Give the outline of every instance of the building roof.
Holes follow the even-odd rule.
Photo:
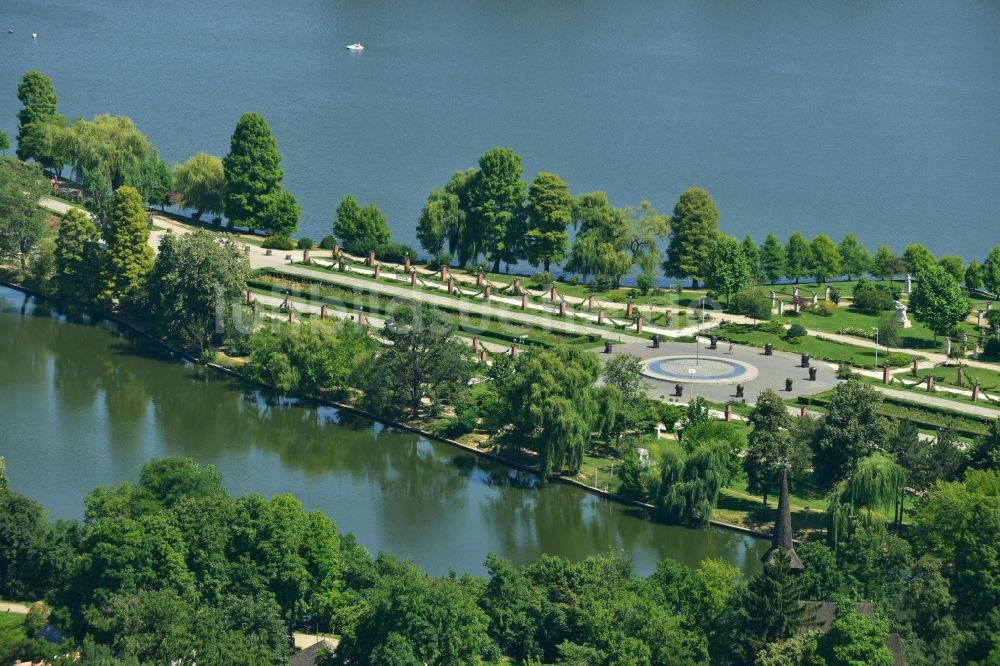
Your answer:
[[[772,563],[775,553],[779,550],[783,551],[789,558],[789,568],[794,572],[801,571],[804,567],[794,548],[793,541],[787,474],[787,466],[782,469],[781,485],[776,523],[772,533],[772,541],[771,546],[762,558],[763,563]]]
[[[800,605],[806,609],[805,619],[799,633],[818,631],[825,634],[829,632],[837,616],[837,606],[836,602],[820,601],[800,601]],[[884,642],[892,653],[894,666],[907,666],[905,653],[900,636],[896,633],[889,633]],[[870,618],[874,618],[875,614],[872,602],[859,602],[855,604],[855,612]]]
[[[293,654],[290,660],[290,666],[313,666],[316,662],[317,653],[322,647],[332,652],[336,648],[336,644],[328,640],[324,639],[316,643]]]

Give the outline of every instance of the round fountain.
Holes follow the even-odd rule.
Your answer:
[[[758,377],[758,371],[754,366],[738,360],[714,356],[697,357],[692,355],[667,356],[650,359],[644,363],[643,374],[650,378],[666,382],[721,385],[747,382]]]

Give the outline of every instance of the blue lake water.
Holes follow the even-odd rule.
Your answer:
[[[318,238],[327,233],[335,204],[346,192],[383,206],[399,240],[415,244],[413,227],[427,192],[496,144],[512,146],[523,156],[528,178],[541,170],[559,172],[577,193],[602,188],[618,206],[648,200],[669,211],[683,188],[697,184],[710,190],[719,205],[723,229],[735,235],[826,231],[836,238],[852,230],[872,247],[883,241],[898,249],[911,238],[942,252],[980,258],[1000,239],[1000,2],[827,3],[706,1],[652,2],[431,0],[405,3],[315,0],[142,3],[131,0],[5,0],[0,28],[0,129],[15,135],[16,85],[26,69],[37,68],[54,78],[63,112],[70,117],[106,112],[131,116],[171,163],[201,150],[224,155],[238,115],[254,109],[268,117],[285,158],[286,184],[303,205],[302,232]],[[367,49],[350,53],[345,45],[360,39]]]

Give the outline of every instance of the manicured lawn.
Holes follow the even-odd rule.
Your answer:
[[[970,391],[974,379],[979,379],[982,389],[990,391],[1000,391],[1000,364],[998,370],[994,371],[982,369],[977,367],[965,367],[965,384],[963,388]],[[918,370],[917,377],[922,380],[928,376],[934,375],[936,384],[944,384],[957,387],[957,379],[958,371],[957,366],[941,366],[937,367]],[[905,377],[909,379],[916,379],[908,372]]]
[[[803,338],[800,344],[793,344],[778,335],[767,333],[757,330],[741,330],[726,326],[721,333],[721,339],[731,340],[737,343],[762,348],[769,342],[778,350],[801,354],[809,353],[812,358],[837,363],[847,362],[856,367],[875,368],[875,350],[853,346],[810,336]]]

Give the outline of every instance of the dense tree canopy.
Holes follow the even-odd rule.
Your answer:
[[[785,275],[786,271],[785,251],[779,240],[775,234],[769,232],[761,249],[760,264],[761,272],[765,279],[770,283],[774,283]]]
[[[568,239],[567,228],[572,218],[572,197],[565,182],[556,174],[541,172],[529,186],[527,211],[528,219],[528,228],[525,240],[525,252],[530,264],[537,266],[540,262],[547,273],[553,261],[560,261],[564,256]]]
[[[969,299],[959,284],[947,270],[935,264],[923,270],[910,298],[910,305],[915,319],[925,324],[937,335],[947,335],[955,325],[964,320],[970,309]]]
[[[76,313],[87,311],[94,306],[100,286],[102,251],[100,245],[100,234],[96,225],[88,214],[76,208],[71,208],[64,216],[60,224],[55,247],[55,274],[53,280],[55,297],[65,312]]]
[[[230,151],[223,161],[226,185],[225,196],[225,215],[235,226],[245,226],[251,229],[262,229],[278,235],[287,235],[297,227],[299,214],[298,206],[293,197],[282,189],[283,171],[276,142],[266,121],[260,114],[251,112],[241,116],[232,135]]]
[[[587,277],[593,276],[599,286],[617,286],[630,269],[633,262],[627,249],[630,237],[628,220],[625,212],[611,206],[604,192],[593,192],[580,195],[573,202],[573,221],[578,230],[565,268]]]
[[[991,250],[981,267],[983,286],[990,292],[996,295],[1000,295],[1000,245],[996,245]]]
[[[487,152],[479,158],[479,170],[471,186],[468,194],[472,216],[469,222],[472,232],[471,257],[482,255],[492,262],[494,272],[500,271],[501,262],[508,264],[515,263],[523,256],[526,229],[524,212],[525,188],[521,159],[512,149],[499,147]]]
[[[810,268],[818,283],[823,283],[828,278],[838,275],[842,272],[842,259],[837,245],[825,234],[819,234],[810,242]]]
[[[146,281],[153,264],[154,252],[148,244],[149,230],[147,216],[140,193],[130,186],[123,186],[114,193],[110,223],[104,234],[106,253],[102,266],[101,288],[98,297],[99,302],[106,304],[117,304],[130,307],[140,301],[145,294]]]
[[[233,330],[236,321],[241,321],[240,310],[250,271],[250,265],[246,250],[239,244],[227,239],[219,239],[205,230],[183,235],[168,234],[162,238],[148,283],[148,299],[149,313],[163,334],[195,349],[204,349],[210,342],[223,340],[224,335],[238,333]]]
[[[740,291],[750,284],[754,276],[754,265],[746,255],[743,246],[737,239],[721,234],[711,248],[707,258],[704,271],[706,286],[719,292],[729,301],[732,294]]]
[[[27,267],[31,254],[37,246],[43,234],[46,215],[39,205],[40,200],[48,191],[48,183],[41,171],[36,166],[19,162],[13,158],[4,157],[0,159],[0,259],[17,260],[23,272]]]
[[[708,192],[699,188],[689,188],[682,193],[675,207],[670,222],[671,232],[664,269],[665,274],[669,277],[682,278],[691,277],[694,285],[704,276],[709,253],[719,235],[718,222],[719,214],[714,202]]]
[[[811,247],[808,242],[799,232],[795,232],[789,239],[785,247],[785,277],[793,279],[797,284],[802,277],[809,275],[813,262]]]
[[[777,393],[767,388],[760,394],[756,404],[749,416],[749,422],[752,428],[748,438],[746,454],[743,458],[743,468],[747,476],[747,488],[750,493],[762,496],[766,506],[768,494],[778,490],[783,467],[789,462],[791,442],[791,421],[784,402]]]
[[[376,205],[368,204],[363,207],[350,195],[346,195],[338,206],[333,226],[333,233],[343,244],[345,250],[358,255],[367,255],[370,250],[377,250],[390,240],[391,234],[387,219]]]
[[[17,98],[22,104],[22,108],[17,115],[19,123],[17,137],[17,157],[22,160],[34,159],[46,167],[52,167],[50,157],[44,150],[40,150],[37,141],[32,141],[28,136],[33,132],[39,132],[42,126],[64,122],[58,115],[57,109],[58,99],[51,79],[37,70],[29,70],[23,77],[17,89]]]
[[[849,280],[854,276],[863,277],[872,269],[872,259],[867,249],[852,232],[844,237],[838,247],[842,265],[842,272],[846,274]]]
[[[222,214],[225,208],[226,177],[222,159],[200,151],[182,164],[175,164],[173,168],[173,187],[182,198],[181,204],[185,207],[195,209],[195,220],[205,213]]]
[[[904,249],[902,259],[908,272],[913,275],[920,277],[937,266],[937,261],[933,254],[924,245],[917,243],[910,243]]]

